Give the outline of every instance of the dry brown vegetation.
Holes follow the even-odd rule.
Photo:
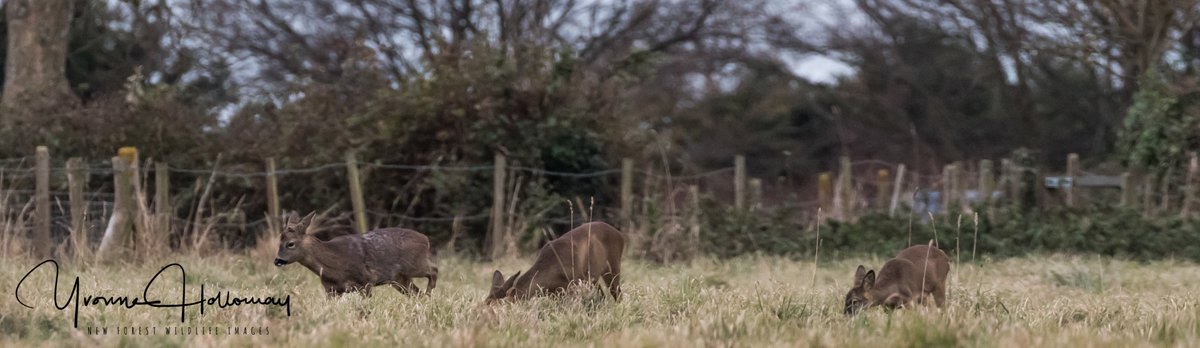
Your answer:
[[[530,260],[509,259],[498,262],[479,262],[457,257],[444,257],[438,292],[430,297],[410,297],[386,291],[367,299],[355,294],[328,300],[307,270],[296,268],[275,269],[267,257],[220,253],[209,257],[171,256],[140,265],[65,266],[63,276],[82,276],[83,293],[102,291],[128,295],[140,294],[148,277],[169,260],[184,263],[190,278],[209,287],[250,295],[293,295],[293,314],[288,318],[281,310],[245,307],[188,315],[189,326],[269,326],[270,336],[88,336],[71,328],[69,313],[52,309],[46,295],[29,300],[38,309],[28,310],[10,299],[0,303],[0,346],[33,346],[58,343],[143,346],[180,345],[212,346],[247,345],[331,346],[390,345],[459,347],[464,346],[901,346],[926,347],[959,346],[1194,346],[1200,343],[1200,296],[1193,290],[1200,285],[1200,266],[1171,260],[1142,263],[1083,256],[1051,255],[956,265],[949,279],[949,304],[945,309],[923,308],[890,313],[874,309],[852,319],[843,316],[841,300],[856,264],[881,264],[882,258],[850,259],[820,264],[814,285],[811,262],[783,258],[746,256],[728,260],[702,259],[666,266],[631,260],[624,271],[625,298],[619,303],[589,288],[578,288],[561,298],[538,298],[519,304],[482,306],[492,270],[524,267]],[[83,308],[80,312],[80,325],[179,326],[177,311],[160,309]],[[13,256],[0,265],[0,288],[10,289],[36,260]],[[30,287],[47,290],[51,284],[47,274],[31,276]],[[168,283],[177,281],[178,275],[166,274]]]

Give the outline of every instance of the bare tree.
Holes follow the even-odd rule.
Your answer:
[[[302,81],[331,82],[345,75],[348,61],[365,58],[389,73],[389,80],[402,82],[425,72],[432,66],[470,52],[472,45],[492,46],[514,58],[543,53],[546,48],[568,48],[575,51],[587,68],[607,76],[635,60],[659,53],[725,48],[725,54],[749,50],[752,42],[797,43],[801,41],[779,14],[768,13],[765,0],[733,2],[711,0],[691,1],[470,0],[415,1],[411,0],[352,0],[317,2],[301,1],[219,0],[190,2],[191,28],[229,55],[257,61],[259,75],[269,82]]]

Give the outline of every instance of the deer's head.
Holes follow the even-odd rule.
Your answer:
[[[519,271],[506,280],[500,271],[496,270],[493,274],[492,281],[492,285],[488,296],[485,301],[486,304],[491,304],[512,297],[515,291],[515,282],[521,272]]]
[[[311,224],[316,212],[312,212],[303,218],[299,217],[297,213],[293,211],[285,216],[282,223],[279,249],[274,263],[277,267],[301,260],[305,255],[304,238],[307,234],[308,228]]]
[[[875,284],[876,275],[873,269],[869,271],[863,266],[859,264],[854,276],[854,285],[846,295],[844,305],[844,313],[847,315],[853,315],[863,308],[869,306],[871,301],[871,291]]]

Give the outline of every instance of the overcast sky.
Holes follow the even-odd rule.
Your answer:
[[[806,31],[805,35],[819,42],[823,40],[822,36],[834,29],[849,25],[856,25],[865,20],[858,12],[852,0],[805,0],[803,4],[803,10],[793,14],[798,22],[803,23]],[[791,64],[794,73],[815,82],[831,83],[839,76],[852,74],[853,70],[850,66],[838,60],[834,57],[822,55],[810,55],[798,59]]]

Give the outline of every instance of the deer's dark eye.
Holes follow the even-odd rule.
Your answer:
[[[295,246],[295,242],[289,242],[286,244],[286,248],[291,249],[293,249]]]

